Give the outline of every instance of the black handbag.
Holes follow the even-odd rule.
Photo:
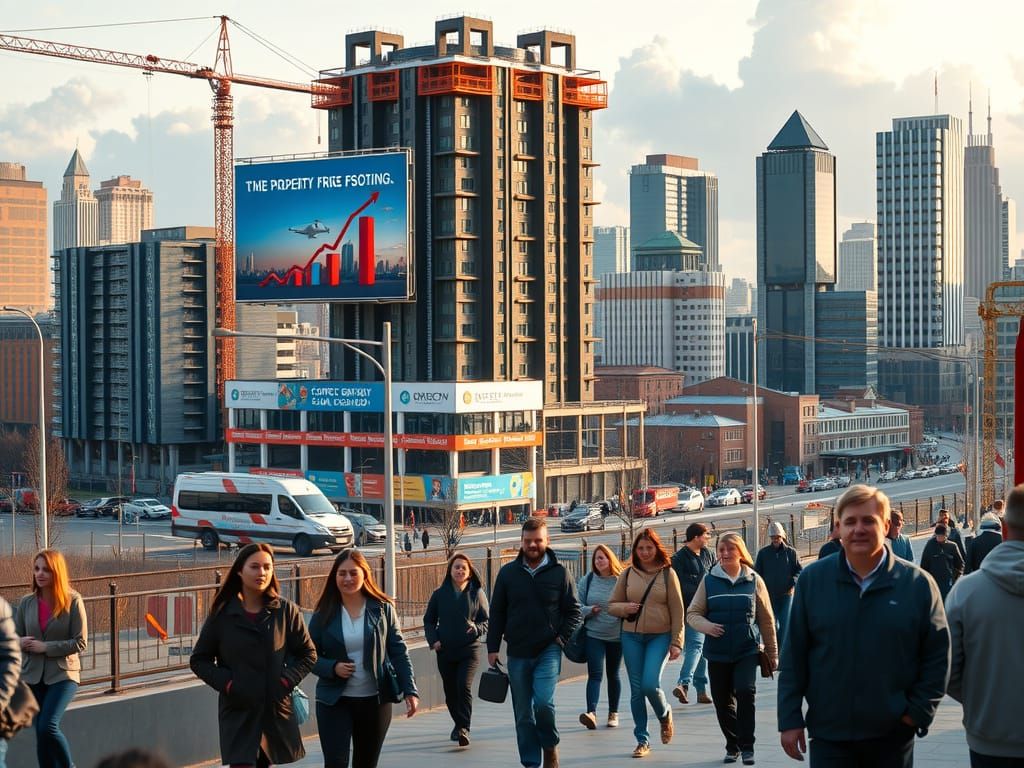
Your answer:
[[[624,621],[631,623],[636,622],[640,615],[656,578],[656,576],[651,579],[640,600],[636,611],[624,617]],[[665,578],[666,586],[666,591],[668,586],[667,574],[664,567],[662,571]],[[628,577],[629,573],[627,572],[625,585],[628,591]]]
[[[0,738],[8,741],[21,730],[31,725],[40,708],[36,699],[28,685],[24,682],[19,680],[8,705],[0,710]]]
[[[399,679],[390,659],[385,658],[381,667],[381,678],[378,686],[382,703],[400,703],[404,698],[404,693],[401,687]]]
[[[507,674],[502,670],[500,661],[496,661],[494,666],[490,667],[483,672],[480,677],[478,691],[479,698],[488,702],[501,704],[506,701],[509,685],[509,679]]]

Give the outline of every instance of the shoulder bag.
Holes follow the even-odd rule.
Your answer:
[[[31,725],[40,708],[36,699],[28,685],[19,679],[8,705],[0,710],[0,738],[8,741],[21,730]]]
[[[586,649],[586,625],[584,620],[579,626],[571,635],[568,642],[563,648],[563,653],[570,662],[582,663],[587,660]],[[587,576],[584,586],[584,597],[580,604],[585,604],[588,596],[593,576],[593,570]]]
[[[488,702],[501,704],[506,701],[509,685],[509,679],[507,674],[502,670],[500,661],[496,660],[495,665],[485,670],[480,676],[478,691],[479,698]]]
[[[291,690],[291,697],[292,709],[296,721],[299,726],[303,725],[308,721],[309,715],[309,700],[307,694],[297,685]]]
[[[632,623],[637,621],[643,608],[645,602],[657,577],[655,575],[650,581],[639,602],[639,606],[636,611],[624,617],[624,621]],[[665,578],[667,589],[667,574],[664,573],[665,568],[661,568],[662,571]],[[626,580],[627,594],[628,596],[628,571],[627,573]],[[629,570],[633,570],[632,565]]]

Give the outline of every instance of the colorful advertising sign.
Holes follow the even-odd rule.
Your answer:
[[[227,408],[268,409],[277,409],[277,387],[274,381],[232,381],[227,382],[225,386],[225,395]]]
[[[327,497],[337,499],[382,499],[384,494],[384,476],[377,474],[366,474],[329,471],[307,471],[306,479],[318,486]],[[454,501],[454,480],[448,476],[408,475],[394,477],[395,501],[402,499],[407,502]]]
[[[462,478],[458,479],[458,499],[459,503],[493,502],[517,499],[531,499],[534,494],[534,479],[532,473],[526,472],[502,475]]]
[[[408,300],[411,294],[411,277],[409,155],[405,149],[381,153],[274,162],[236,161],[235,170],[236,301],[242,302],[280,303]]]
[[[278,409],[282,410],[374,412],[383,412],[383,402],[384,386],[379,382],[340,382],[311,380],[313,381],[282,382],[278,384]]]

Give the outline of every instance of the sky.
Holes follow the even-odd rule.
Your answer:
[[[342,66],[344,34],[372,27],[404,34],[407,46],[430,41],[436,19],[464,12],[493,20],[496,43],[513,42],[518,33],[543,28],[572,31],[577,37],[577,66],[600,71],[610,86],[609,108],[596,114],[597,225],[628,224],[628,168],[649,153],[688,154],[719,176],[720,256],[728,277],[755,277],[755,161],[795,108],[799,109],[837,156],[838,235],[853,221],[874,220],[874,135],[895,117],[934,113],[934,77],[938,75],[939,111],[967,119],[968,89],[973,88],[976,132],[983,132],[987,95],[991,93],[996,152],[1004,193],[1024,204],[1024,53],[1017,54],[1024,5],[1006,0],[974,0],[968,5],[941,0],[746,0],[646,2],[627,15],[601,11],[593,1],[486,3],[463,9],[429,0],[394,0],[386,6],[292,0],[285,6],[265,0],[178,0],[173,5],[107,0],[104,4],[43,0],[31,4],[4,2],[3,28],[12,34],[212,64],[216,53],[216,14],[226,14],[244,26],[230,29],[235,72],[305,82],[314,71]],[[139,178],[155,193],[155,225],[212,224],[212,138],[209,88],[204,82],[161,74],[147,79],[139,71],[2,51],[0,63],[0,160],[25,163],[31,179],[44,181],[52,200],[59,196],[61,176],[77,144],[94,182],[123,173]],[[235,155],[243,157],[326,150],[326,119],[301,95],[236,86]],[[247,35],[246,29],[304,63],[301,68]],[[125,22],[193,17],[197,20],[138,25]]]

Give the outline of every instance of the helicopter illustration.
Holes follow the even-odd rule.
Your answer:
[[[330,232],[331,229],[318,220],[314,220],[313,222],[300,228],[288,228],[288,231],[303,235],[310,239],[315,239],[318,235]]]

